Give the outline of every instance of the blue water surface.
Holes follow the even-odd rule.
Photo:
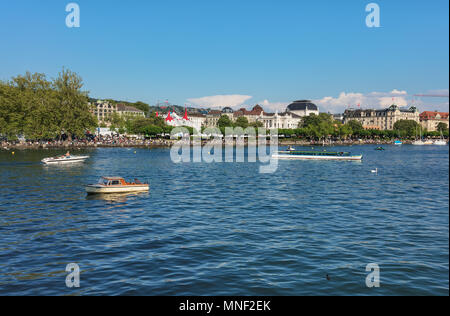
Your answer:
[[[364,154],[363,162],[303,161],[280,161],[276,174],[259,174],[259,163],[193,163],[173,164],[168,149],[95,149],[75,152],[92,156],[85,164],[66,166],[45,166],[39,163],[42,158],[62,153],[53,150],[0,152],[0,295],[449,295],[449,146],[387,146],[384,152],[375,151],[375,145],[332,148]],[[84,186],[104,175],[137,178],[151,182],[151,191],[147,194],[120,196],[86,196]],[[81,270],[81,288],[71,289],[66,287],[66,266],[70,263],[77,263]],[[366,283],[366,267],[371,262],[380,266],[380,288],[367,288]],[[378,174],[370,173],[377,167]]]

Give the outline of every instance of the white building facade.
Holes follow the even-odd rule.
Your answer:
[[[402,120],[411,120],[415,121],[419,124],[419,112],[416,107],[411,107],[407,109],[400,108],[396,105],[393,105],[388,108],[381,110],[375,110],[371,109],[365,110],[357,109],[359,110],[346,110],[344,113],[344,122],[345,124],[352,120],[358,121],[362,124],[365,129],[393,130],[396,122]]]
[[[130,106],[127,106],[123,104],[112,104],[107,101],[98,100],[94,104],[90,104],[91,108],[91,113],[97,117],[99,123],[108,123],[109,118],[115,113],[121,116],[126,116],[131,117],[129,116],[140,117],[145,117],[145,112]]]

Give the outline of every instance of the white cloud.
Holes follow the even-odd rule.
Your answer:
[[[209,96],[198,98],[194,98],[188,99],[189,102],[195,105],[203,107],[218,108],[227,107],[234,107],[239,106],[243,104],[248,100],[252,98],[252,96],[244,95],[216,95],[214,96]]]
[[[431,110],[435,110],[447,112],[449,106],[448,99],[436,98],[420,98],[414,97],[404,90],[393,89],[391,92],[384,92],[376,91],[368,93],[350,92],[341,92],[338,97],[328,96],[313,101],[319,108],[320,112],[343,113],[348,107],[357,108],[359,103],[362,109],[382,109],[388,107],[394,103],[401,107],[412,106],[418,107],[420,111]],[[197,98],[192,98],[187,100],[194,105],[202,107],[221,108],[228,106],[237,109],[243,107],[251,109],[255,103],[246,106],[246,102],[252,98],[252,96],[244,95],[216,95]],[[275,102],[266,99],[257,103],[262,106],[266,112],[284,112],[286,108],[291,102]],[[429,94],[448,95],[449,89],[442,89],[440,90],[429,90],[423,94]]]
[[[375,109],[386,108],[394,103],[399,106],[403,107],[411,104],[407,100],[408,95],[407,91],[402,91],[395,89],[390,92],[371,92],[367,94],[350,92],[350,93],[343,92],[337,97],[328,96],[318,100],[313,101],[319,108],[321,112],[341,113],[345,111],[345,109],[350,107],[357,108],[359,103],[361,108],[371,108]]]
[[[423,94],[434,95],[438,95],[447,96],[448,98],[449,94],[449,89],[438,89],[434,90],[429,90],[425,93]]]
[[[267,99],[265,100],[257,103],[264,108],[263,109],[267,112],[274,112],[278,111],[279,112],[283,112],[285,111],[287,107],[291,102],[271,102]]]

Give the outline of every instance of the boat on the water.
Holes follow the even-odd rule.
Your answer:
[[[280,151],[273,154],[272,158],[276,159],[285,160],[331,160],[354,161],[361,161],[364,157],[361,155],[353,155],[348,152],[339,152],[317,151]]]
[[[412,141],[412,145],[419,146],[423,146],[427,144],[422,140],[417,140],[413,142]]]
[[[89,156],[80,156],[64,155],[66,156],[53,157],[42,159],[41,162],[48,165],[49,164],[60,164],[75,163],[79,163],[83,162],[89,158]]]
[[[438,140],[434,141],[433,145],[444,146],[448,145],[447,144],[447,142],[445,140],[441,139],[442,140]]]
[[[136,179],[132,183],[126,182],[124,178],[118,177],[102,177],[97,184],[94,184],[86,186],[86,192],[89,194],[100,194],[121,193],[138,192],[142,192],[149,191],[149,183],[143,183]]]
[[[94,194],[87,194],[86,197],[87,200],[96,200],[112,202],[119,202],[124,203],[128,201],[129,199],[147,195],[149,191],[144,191],[146,192],[136,192],[116,193],[112,193],[106,194],[102,193]]]
[[[377,147],[376,149],[375,147],[375,150],[380,151],[385,151],[385,148],[381,147]]]
[[[398,145],[396,146],[400,145],[403,145],[403,142],[398,140],[396,140],[395,142],[394,140],[394,145]]]
[[[287,151],[290,151],[291,152],[296,150],[293,146],[289,146],[287,149]]]
[[[441,130],[441,135],[440,139],[433,142],[433,145],[444,146],[448,145],[447,144],[447,142],[444,137],[442,132]]]

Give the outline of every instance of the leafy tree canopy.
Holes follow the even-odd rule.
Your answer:
[[[409,137],[417,135],[417,134],[421,127],[420,126],[416,121],[410,120],[399,120],[401,121],[397,121],[394,125],[394,130],[398,132],[399,132],[400,136],[409,136]]]
[[[229,127],[233,127],[233,123],[230,118],[226,115],[222,115],[219,119],[218,122],[218,127],[221,128]]]

